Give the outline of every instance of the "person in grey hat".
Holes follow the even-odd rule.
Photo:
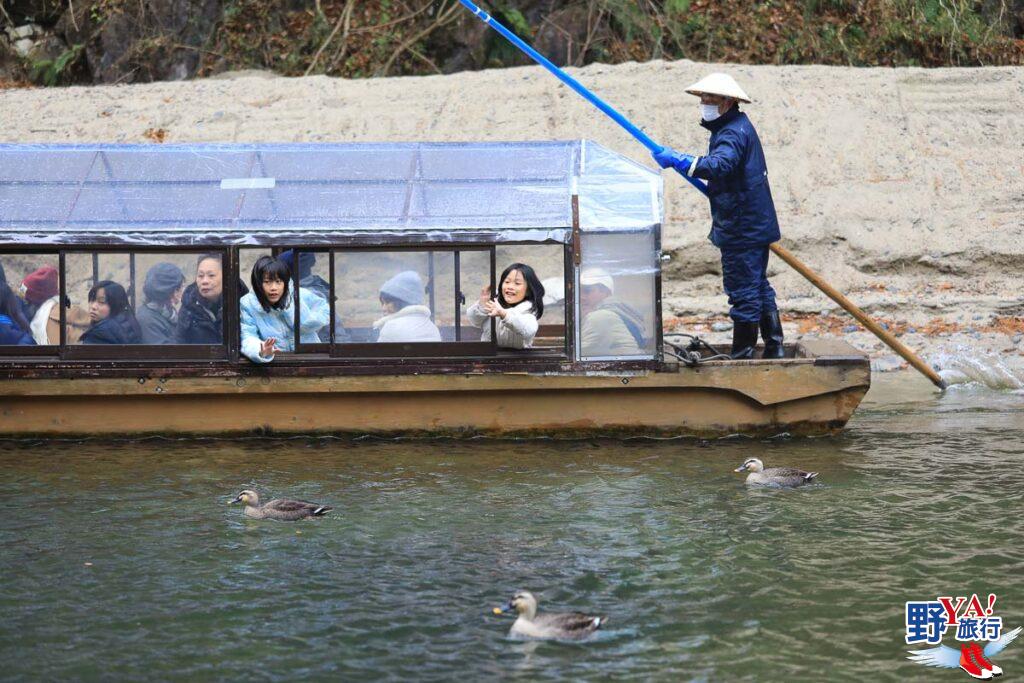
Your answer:
[[[143,344],[178,344],[176,333],[177,324],[177,308],[180,304],[185,282],[185,276],[179,267],[171,263],[161,262],[153,266],[147,273],[143,287],[144,303],[139,309],[136,318],[141,328]]]
[[[373,328],[379,331],[377,341],[381,343],[434,342],[442,341],[440,332],[431,319],[431,310],[424,304],[424,285],[418,273],[410,270],[401,272],[386,281],[379,290],[380,302],[385,315],[373,323]]]

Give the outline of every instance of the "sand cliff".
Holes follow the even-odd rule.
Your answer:
[[[706,147],[707,132],[698,126],[697,100],[682,93],[684,86],[711,70],[731,71],[756,101],[746,107],[764,143],[785,245],[870,312],[900,331],[909,346],[935,350],[936,344],[969,343],[1013,356],[1024,354],[1024,114],[1024,68],[866,69],[813,66],[722,66],[680,61],[588,66],[572,72],[661,142],[698,154]],[[589,138],[650,165],[647,151],[609,120],[537,67],[438,76],[347,81],[323,77],[290,79],[254,74],[208,80],[84,88],[0,91],[1,139],[13,142],[118,142],[265,141],[507,140]],[[665,313],[670,324],[690,327],[723,316],[727,305],[721,292],[716,251],[705,239],[710,221],[706,201],[679,178],[666,173],[665,249],[673,258],[666,264]],[[853,322],[835,314],[835,306],[781,262],[773,262],[772,273],[791,334],[841,333],[866,350],[878,351],[874,339],[849,327]]]

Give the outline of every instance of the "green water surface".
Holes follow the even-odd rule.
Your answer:
[[[843,437],[823,439],[594,442],[356,442],[327,439],[0,443],[0,679],[7,680],[601,680],[968,680],[964,672],[927,669],[904,659],[903,602],[972,593],[997,593],[996,610],[1008,628],[1024,624],[1024,551],[1021,540],[1024,487],[1024,396],[969,387],[940,397],[917,378],[879,380]],[[510,621],[489,613],[520,587],[539,594],[542,608],[591,610],[611,617],[607,628],[589,643],[523,642],[507,638]],[[337,509],[324,519],[296,524],[249,520],[226,502],[242,488],[329,504]],[[820,484],[797,490],[748,490],[731,470],[749,456],[821,472]],[[1024,637],[996,658],[1010,679],[1024,673]]]

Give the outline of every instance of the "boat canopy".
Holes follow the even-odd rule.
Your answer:
[[[567,243],[573,238],[572,195],[578,195],[580,232],[649,231],[662,222],[662,185],[661,174],[588,140],[542,142],[478,143],[87,145],[0,145],[0,226],[6,241],[23,244],[79,244],[98,241],[128,244],[259,244],[271,238],[278,244],[306,241],[312,236],[396,234],[411,241],[459,241],[471,233],[491,242],[552,241]]]

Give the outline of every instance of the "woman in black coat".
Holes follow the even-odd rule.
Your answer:
[[[197,261],[196,281],[185,289],[177,322],[177,336],[179,344],[211,344],[218,345],[223,343],[223,276],[222,257],[219,253],[202,254]],[[238,293],[239,298],[249,291],[240,281]]]
[[[108,279],[95,284],[89,291],[88,296],[91,325],[81,337],[80,344],[142,344],[142,337],[140,327],[129,304],[127,294],[121,285]]]
[[[223,268],[220,254],[205,254],[200,256],[197,264],[196,281],[185,289],[182,299],[182,304],[178,314],[178,342],[182,344],[221,344],[223,339]]]

